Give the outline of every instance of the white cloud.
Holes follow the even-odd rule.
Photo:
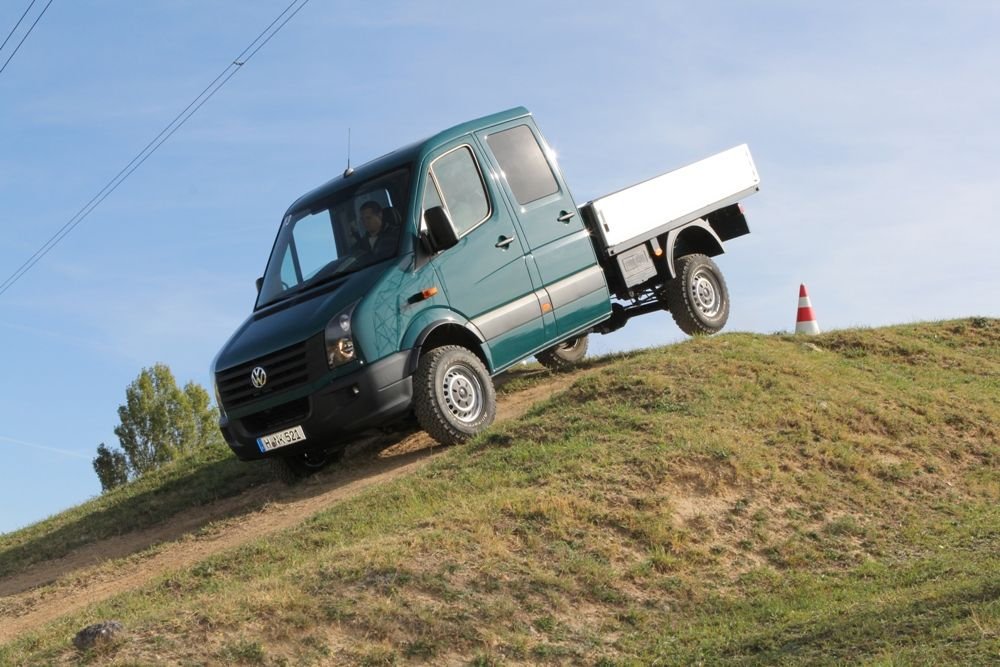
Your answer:
[[[72,458],[90,460],[91,456],[77,452],[26,441],[7,437],[5,436],[0,436],[0,442],[41,451],[53,453]]]

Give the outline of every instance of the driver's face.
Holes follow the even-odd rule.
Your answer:
[[[365,209],[361,211],[361,218],[364,226],[369,235],[374,236],[379,233],[382,225],[382,219],[380,214],[371,209]]]

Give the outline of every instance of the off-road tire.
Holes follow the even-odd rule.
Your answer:
[[[688,335],[708,335],[716,333],[722,329],[727,322],[730,308],[730,300],[725,281],[720,270],[713,260],[702,254],[693,254],[680,257],[676,263],[676,277],[668,281],[665,286],[667,306],[679,328]]]
[[[472,352],[461,346],[447,345],[428,350],[420,359],[413,380],[415,414],[422,428],[436,441],[447,446],[464,442],[486,429],[494,421],[496,410],[496,399],[494,386],[491,377],[480,359]]]
[[[268,460],[273,478],[287,485],[293,485],[319,471],[340,458],[337,453],[313,451],[270,457]]]
[[[583,359],[586,355],[588,347],[588,337],[586,333],[577,337],[566,340],[535,355],[536,360],[543,366],[554,371],[561,371],[570,369]]]

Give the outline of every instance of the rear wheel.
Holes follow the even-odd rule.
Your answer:
[[[584,334],[562,342],[537,354],[535,358],[541,365],[552,370],[566,370],[572,367],[585,357],[588,349],[588,336]]]
[[[495,392],[491,377],[480,359],[470,351],[461,346],[447,345],[430,350],[421,357],[414,378],[414,406],[417,418],[422,428],[433,438],[442,444],[449,445],[462,443],[486,429],[494,421],[496,408]]]
[[[730,304],[728,291],[721,272],[713,260],[702,254],[693,254],[680,257],[676,264],[677,276],[666,283],[665,292],[668,307],[675,321],[681,330],[690,335],[706,335],[715,333],[721,330],[728,319]]]

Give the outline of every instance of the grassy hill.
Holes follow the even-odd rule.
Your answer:
[[[90,664],[217,663],[261,664],[393,663],[771,664],[776,663],[997,664],[1000,648],[1000,320],[976,319],[837,332],[811,338],[731,334],[599,361],[576,373],[570,387],[539,404],[524,419],[499,425],[470,444],[455,448],[411,475],[366,490],[287,531],[260,538],[31,632],[0,648],[0,664],[34,664],[77,660],[68,639],[94,619],[119,618],[130,631],[116,647],[78,658]],[[71,548],[49,535],[60,531],[77,545],[108,532],[108,510],[123,518],[144,507],[206,502],[204,493],[168,481],[166,486],[117,496],[106,503],[0,539],[0,572],[15,573],[36,544],[46,544],[49,556]],[[190,465],[212,487],[210,468],[225,476],[224,493],[234,493],[240,474],[220,459]]]
[[[264,466],[248,466],[235,459],[227,447],[212,447],[154,471],[133,482],[31,526],[0,536],[0,577],[12,576],[36,563],[64,556],[85,545],[155,525],[181,512],[239,494],[271,478]]]

